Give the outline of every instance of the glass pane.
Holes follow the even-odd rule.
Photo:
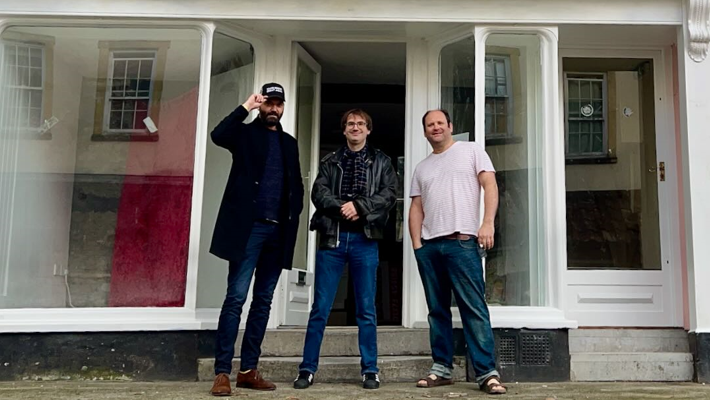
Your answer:
[[[25,46],[18,46],[17,49],[18,49],[17,58],[17,65],[24,67],[28,67],[30,65],[29,62],[29,48]]]
[[[17,70],[17,83],[19,86],[28,87],[30,84],[29,72],[29,68],[27,67],[18,67]]]
[[[580,99],[582,99],[586,102],[587,102],[592,99],[591,98],[591,85],[589,81],[587,80],[582,80],[580,83]]]
[[[126,76],[126,61],[122,60],[117,60],[114,62],[114,66],[113,77],[116,78],[124,79]]]
[[[126,75],[127,79],[137,79],[138,77],[139,71],[140,61],[136,60],[131,60],[127,62]]]
[[[127,81],[126,79],[125,96],[127,97],[131,97],[136,96],[137,92],[136,94],[138,84],[137,79],[128,79]]]
[[[591,151],[590,135],[588,134],[581,134],[580,137],[580,152],[583,153],[587,153]]]
[[[208,131],[212,131],[215,126],[241,104],[254,92],[254,59],[250,44],[223,34],[218,31],[214,35],[213,41],[208,122]],[[216,146],[210,139],[206,142],[206,158],[203,207],[200,231],[203,238],[212,237],[215,222],[224,191],[232,160],[230,153]],[[224,299],[227,275],[227,264],[209,253],[210,240],[201,240],[199,250],[199,263],[197,287],[197,308],[220,308]]]
[[[297,70],[297,91],[296,120],[300,162],[302,171],[311,171],[311,149],[314,125],[315,106],[316,74],[305,62],[299,59]],[[298,269],[307,270],[309,239],[308,228],[309,212],[301,212],[299,230],[294,255],[293,267]],[[310,205],[310,195],[312,183],[309,179],[304,179],[304,194],[303,205]]]
[[[609,137],[617,140],[605,142],[605,120],[587,121],[583,123],[586,133],[581,136],[582,143],[579,150],[595,153],[594,158],[604,157],[611,146],[617,159],[615,163],[576,165],[566,165],[566,185],[567,261],[569,269],[660,270],[661,265],[656,144],[653,74],[638,75],[636,71],[607,69],[598,70],[607,74],[607,99],[614,99],[613,103],[606,105],[610,118],[624,123],[606,125]],[[628,66],[632,60],[584,59],[584,65],[607,65]],[[623,108],[629,106],[635,111],[631,116],[623,116]],[[594,82],[592,86],[599,96],[602,84]],[[570,145],[569,152],[573,151],[574,135],[568,137]],[[596,108],[604,108],[599,101],[595,101]]]
[[[37,62],[43,56],[40,48],[24,51],[31,68],[22,67],[27,83],[35,86],[51,67],[54,79],[46,79],[45,91],[33,89],[22,95],[0,90],[0,164],[13,167],[0,171],[0,226],[0,292],[7,286],[7,294],[0,293],[0,308],[183,307],[185,303],[194,160],[202,37],[198,30],[160,28],[62,27],[32,26],[5,30],[13,40],[54,38],[53,57]],[[113,79],[109,52],[101,53],[100,43],[127,42],[143,43],[145,39],[168,45],[161,97],[152,99],[160,129],[152,141],[133,141],[130,135],[109,133],[108,128],[134,128],[138,113],[121,111],[122,101],[106,100],[106,90],[123,89],[123,79],[116,79],[106,89],[96,82],[109,82]],[[36,140],[37,134],[18,136],[16,128],[18,121],[8,110],[19,109],[20,101],[29,125],[39,127],[47,116],[55,116],[60,121],[51,128],[49,140]],[[42,101],[49,88],[55,101]],[[13,245],[4,247],[10,236]],[[6,148],[14,149],[9,157]]]
[[[134,113],[130,111],[124,111],[122,115],[121,129],[124,129],[129,130],[133,129]],[[125,103],[124,106],[125,108]]]
[[[141,78],[150,80],[152,76],[152,72],[153,62],[152,60],[142,60],[140,66],[140,71],[139,73]]]
[[[486,40],[486,56],[496,56],[496,79],[502,79],[505,90],[511,97],[495,99],[493,113],[486,114],[486,126],[493,126],[499,135],[510,135],[515,141],[508,144],[497,141],[486,140],[486,149],[497,171],[496,176],[499,189],[499,208],[495,222],[495,247],[489,251],[486,260],[486,295],[489,305],[533,306],[542,304],[546,290],[543,277],[545,265],[544,256],[542,203],[538,194],[542,189],[541,149],[543,134],[541,127],[541,86],[539,40],[536,35],[493,34]],[[522,87],[512,87],[513,82],[521,82]]]
[[[580,142],[579,135],[577,134],[572,134],[572,132],[569,136],[568,141],[569,139],[569,144],[568,151],[571,153],[579,153],[580,146]]]
[[[592,137],[592,152],[599,153],[603,152],[603,134],[593,134]]]
[[[112,83],[112,91],[111,96],[118,97],[122,97],[124,94],[124,89],[125,81],[121,79],[114,79]]]
[[[110,113],[109,128],[112,129],[121,129],[122,112],[120,111],[113,111]],[[113,100],[113,105],[119,108],[122,107],[122,102],[114,101]]]
[[[579,129],[578,132],[583,133],[589,133],[590,131],[592,122],[582,121],[581,121],[577,123],[579,125]]]
[[[30,79],[29,86],[35,88],[41,88],[42,86],[42,69],[40,68],[31,68],[30,71]]]
[[[42,49],[38,48],[31,48],[30,53],[31,57],[30,64],[33,67],[40,68],[40,70],[43,66],[42,59],[43,56]]]
[[[603,101],[599,100],[598,101],[594,101],[593,100],[592,105],[594,112],[592,116],[592,118],[599,119],[603,118],[604,114]]]
[[[30,93],[30,105],[31,107],[41,109],[42,107],[42,91],[40,90],[31,90]]]
[[[575,80],[569,80],[568,82],[569,88],[568,86],[569,98],[572,99],[579,99],[580,95],[580,92],[579,81]]]
[[[603,121],[594,121],[588,123],[590,127],[591,132],[596,133],[603,133],[603,129],[604,123]]]
[[[451,116],[454,129],[455,140],[474,140],[474,43],[473,38],[469,37],[443,47],[440,56],[441,108],[448,110]],[[495,82],[491,80],[490,87],[491,93],[495,93]],[[486,67],[493,73],[494,67],[488,62]],[[486,78],[486,92],[489,92],[489,80]]]
[[[592,83],[592,98],[595,99],[601,99],[603,98],[602,91],[603,82],[601,81],[595,81],[593,82]]]

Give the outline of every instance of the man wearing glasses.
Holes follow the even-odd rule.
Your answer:
[[[372,129],[371,116],[359,109],[354,109],[346,112],[340,120],[347,145],[321,159],[318,175],[314,183],[311,197],[316,209],[309,228],[319,232],[319,248],[316,260],[315,273],[314,300],[308,323],[302,362],[299,367],[299,373],[294,383],[295,389],[304,389],[313,384],[318,364],[319,354],[325,328],[338,287],[345,263],[348,262],[356,299],[356,316],[359,332],[359,344],[363,385],[364,389],[376,389],[380,386],[377,363],[377,328],[375,301],[377,268],[379,264],[378,246],[375,240],[382,238],[390,211],[396,200],[395,190],[397,178],[389,157],[379,150],[367,145],[367,138]]]

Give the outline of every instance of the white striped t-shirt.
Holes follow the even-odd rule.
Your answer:
[[[458,232],[464,234],[477,235],[480,225],[480,199],[481,189],[478,177],[479,173],[486,171],[495,172],[492,162],[484,149],[474,142],[455,142],[452,146],[442,153],[437,154],[433,153],[419,163],[415,169],[411,185],[410,197],[421,196],[424,217],[422,229],[422,238],[426,240]]]

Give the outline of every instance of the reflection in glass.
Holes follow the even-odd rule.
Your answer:
[[[445,46],[441,51],[440,59],[441,87],[441,108],[448,110],[451,116],[454,129],[453,135],[456,140],[474,140],[474,64],[475,50],[473,36]]]
[[[514,305],[519,306],[540,305],[545,291],[542,277],[544,269],[544,258],[541,239],[542,217],[542,203],[537,194],[542,188],[541,150],[542,140],[538,109],[540,102],[540,69],[539,40],[536,35],[514,35],[492,34],[486,42],[486,81],[495,82],[486,86],[486,149],[497,171],[496,178],[499,188],[499,208],[495,222],[495,247],[489,251],[486,260],[486,273],[487,299],[490,305]]]
[[[232,158],[230,152],[216,145],[208,138],[206,145],[205,176],[203,192],[202,219],[200,234],[199,264],[197,286],[197,308],[220,308],[226,292],[227,270],[227,262],[209,253],[209,249],[216,219],[232,163]],[[247,97],[254,92],[254,56],[252,46],[248,43],[228,36],[218,31],[213,36],[212,67],[210,82],[210,95],[208,113],[208,133],[237,107],[244,102]]]
[[[486,272],[487,298],[490,305],[542,305],[545,291],[543,275],[544,263],[541,202],[536,194],[542,190],[542,171],[540,165],[542,138],[539,118],[541,73],[540,69],[539,40],[536,35],[494,35],[488,37],[484,62],[485,102],[482,106],[485,113],[484,127],[486,148],[497,170],[496,178],[499,186],[500,204],[495,223],[496,231],[496,246],[488,253]],[[441,107],[449,110],[454,124],[454,139],[474,141],[474,43],[471,37],[448,45],[442,49],[440,62],[441,80]]]
[[[299,148],[299,158],[302,176],[304,177],[304,196],[303,200],[304,210],[300,215],[299,230],[294,253],[293,268],[307,270],[308,264],[309,214],[309,209],[312,185],[313,185],[310,173],[312,141],[315,123],[315,101],[317,73],[310,68],[304,61],[299,59],[297,69],[297,97],[296,114],[297,137]]]
[[[180,307],[184,305],[192,191],[201,37],[197,31],[181,29],[14,27],[3,32],[3,48],[0,84],[0,287],[0,308],[57,307]],[[155,61],[148,93],[135,93],[135,82],[147,53]],[[142,120],[150,117],[158,132],[148,132]]]

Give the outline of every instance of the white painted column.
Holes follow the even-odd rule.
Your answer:
[[[705,7],[687,9],[688,17],[683,28],[678,31],[678,69],[682,158],[683,198],[688,269],[688,293],[690,317],[690,331],[698,333],[710,333],[710,291],[707,286],[710,281],[710,192],[710,158],[708,154],[710,147],[710,60],[706,59],[708,42],[710,42],[710,32],[708,24],[710,10],[705,0]]]
[[[424,137],[421,122],[421,116],[430,108],[429,99],[429,65],[434,63],[438,64],[438,57],[431,61],[426,40],[411,39],[407,44],[405,119],[405,158],[404,191],[403,274],[403,326],[421,328],[428,327],[427,318],[428,312],[423,289],[412,247],[408,224],[409,209],[411,202],[409,197],[412,175],[417,164],[428,155],[428,143]]]
[[[286,102],[284,113],[280,122],[285,132],[295,136],[296,126],[296,108],[297,98],[295,89],[296,73],[292,40],[290,36],[279,35],[274,37],[273,43],[266,48],[268,61],[263,74],[264,82],[258,82],[259,87],[265,83],[272,81],[283,85],[286,96]],[[288,271],[283,270],[273,297],[270,316],[267,328],[271,329],[276,328],[285,322],[285,316],[287,300],[286,295],[286,290],[288,278]]]

